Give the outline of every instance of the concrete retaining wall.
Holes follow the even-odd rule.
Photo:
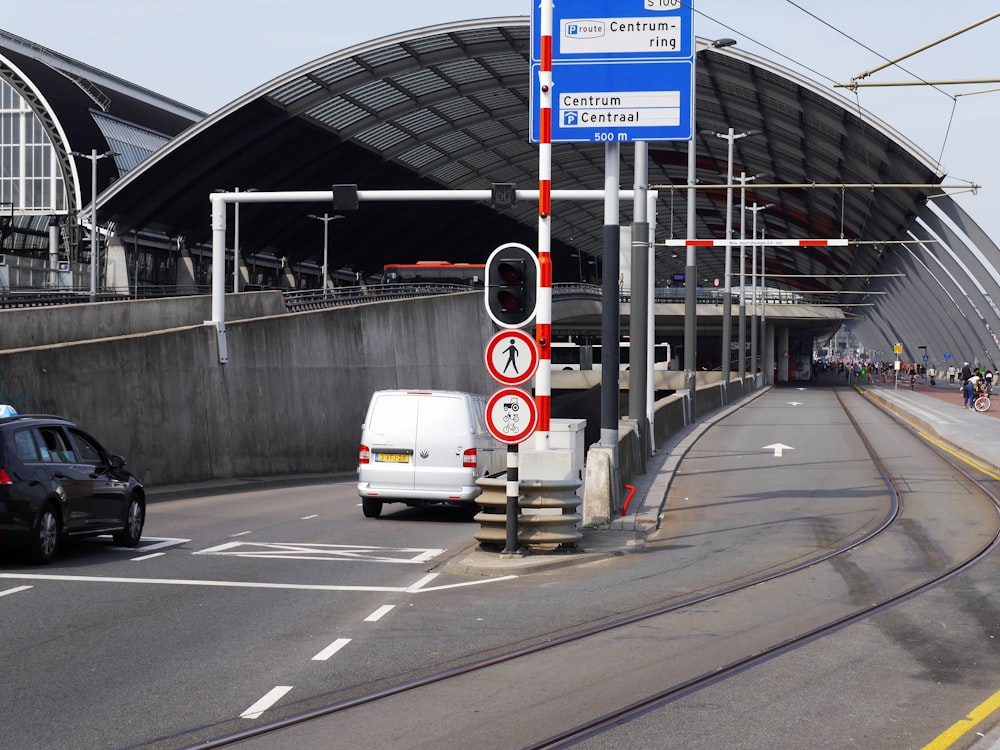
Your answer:
[[[482,353],[494,330],[478,293],[279,315],[244,321],[234,320],[227,307],[228,364],[219,364],[215,329],[200,324],[118,337],[0,351],[0,403],[11,403],[21,412],[57,413],[73,419],[95,434],[110,451],[123,454],[142,481],[155,485],[220,478],[343,471],[356,468],[360,426],[372,391],[382,388],[436,388],[491,392],[495,387],[485,370]],[[101,330],[121,324],[104,320],[100,309],[88,309],[76,324],[80,331]],[[15,312],[8,320],[20,327],[20,314],[34,320],[32,313],[52,314],[63,315],[63,308]],[[88,307],[113,308],[116,302]],[[197,308],[195,317],[211,316]]]
[[[98,304],[87,303],[28,308],[0,310],[0,350],[96,339],[198,325],[211,318],[211,296],[199,296],[105,302]],[[283,314],[285,307],[280,290],[226,295],[226,318],[231,321]]]

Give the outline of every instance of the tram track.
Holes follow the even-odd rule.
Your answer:
[[[886,460],[855,416],[857,401],[848,406],[839,390],[833,392],[884,484],[889,500],[885,515],[863,533],[785,567],[651,607],[592,626],[571,630],[544,642],[521,647],[338,702],[191,746],[204,749],[235,746],[266,747],[271,743],[333,717],[343,731],[341,717],[399,699],[420,701],[421,691],[438,690],[453,683],[477,684],[475,680],[492,682],[489,672],[543,658],[550,663],[573,661],[574,656],[557,656],[564,651],[570,654],[595,642],[606,648],[612,639],[636,639],[635,632],[673,633],[662,621],[708,608],[728,606],[728,602],[763,586],[792,580],[805,571],[813,571],[875,543],[897,528],[906,511],[906,476],[899,476],[898,459]],[[969,550],[940,556],[945,566],[880,596],[878,601],[848,608],[815,624],[766,644],[747,648],[747,652],[654,690],[650,690],[586,721],[571,724],[542,738],[513,745],[528,748],[554,748],[570,746],[738,674],[862,620],[873,617],[964,572],[995,550],[1000,542],[1000,502],[992,492],[955,459],[940,450],[929,449],[941,464],[937,469],[960,479],[966,492],[991,505],[994,522],[992,531]],[[913,429],[887,414],[897,427],[916,439]],[[524,667],[524,674],[541,670]],[[517,667],[506,676],[519,673]],[[429,696],[429,702],[441,699]],[[470,688],[460,687],[459,694]]]

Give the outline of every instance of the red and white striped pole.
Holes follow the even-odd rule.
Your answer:
[[[538,369],[535,378],[535,398],[538,414],[538,424],[535,435],[537,447],[544,450],[549,448],[551,392],[551,331],[552,309],[551,222],[551,170],[552,56],[553,0],[540,0],[540,68],[538,81],[540,110],[539,121],[539,196],[538,257],[540,269],[536,305],[536,338],[540,353]]]

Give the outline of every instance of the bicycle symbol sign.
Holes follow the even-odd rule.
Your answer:
[[[521,443],[533,434],[536,428],[538,415],[534,401],[529,394],[519,388],[504,388],[494,394],[487,403],[485,416],[488,428],[496,439],[507,444]]]

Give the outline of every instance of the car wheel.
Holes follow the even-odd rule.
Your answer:
[[[378,518],[381,514],[383,506],[383,501],[371,498],[362,498],[362,507],[364,516],[368,518]]]
[[[132,496],[129,501],[125,522],[122,530],[114,533],[113,538],[116,546],[133,547],[138,546],[144,524],[144,506],[138,497]]]
[[[60,544],[60,527],[58,514],[51,505],[45,505],[38,517],[29,548],[29,557],[34,563],[45,564],[51,562],[57,554]]]

